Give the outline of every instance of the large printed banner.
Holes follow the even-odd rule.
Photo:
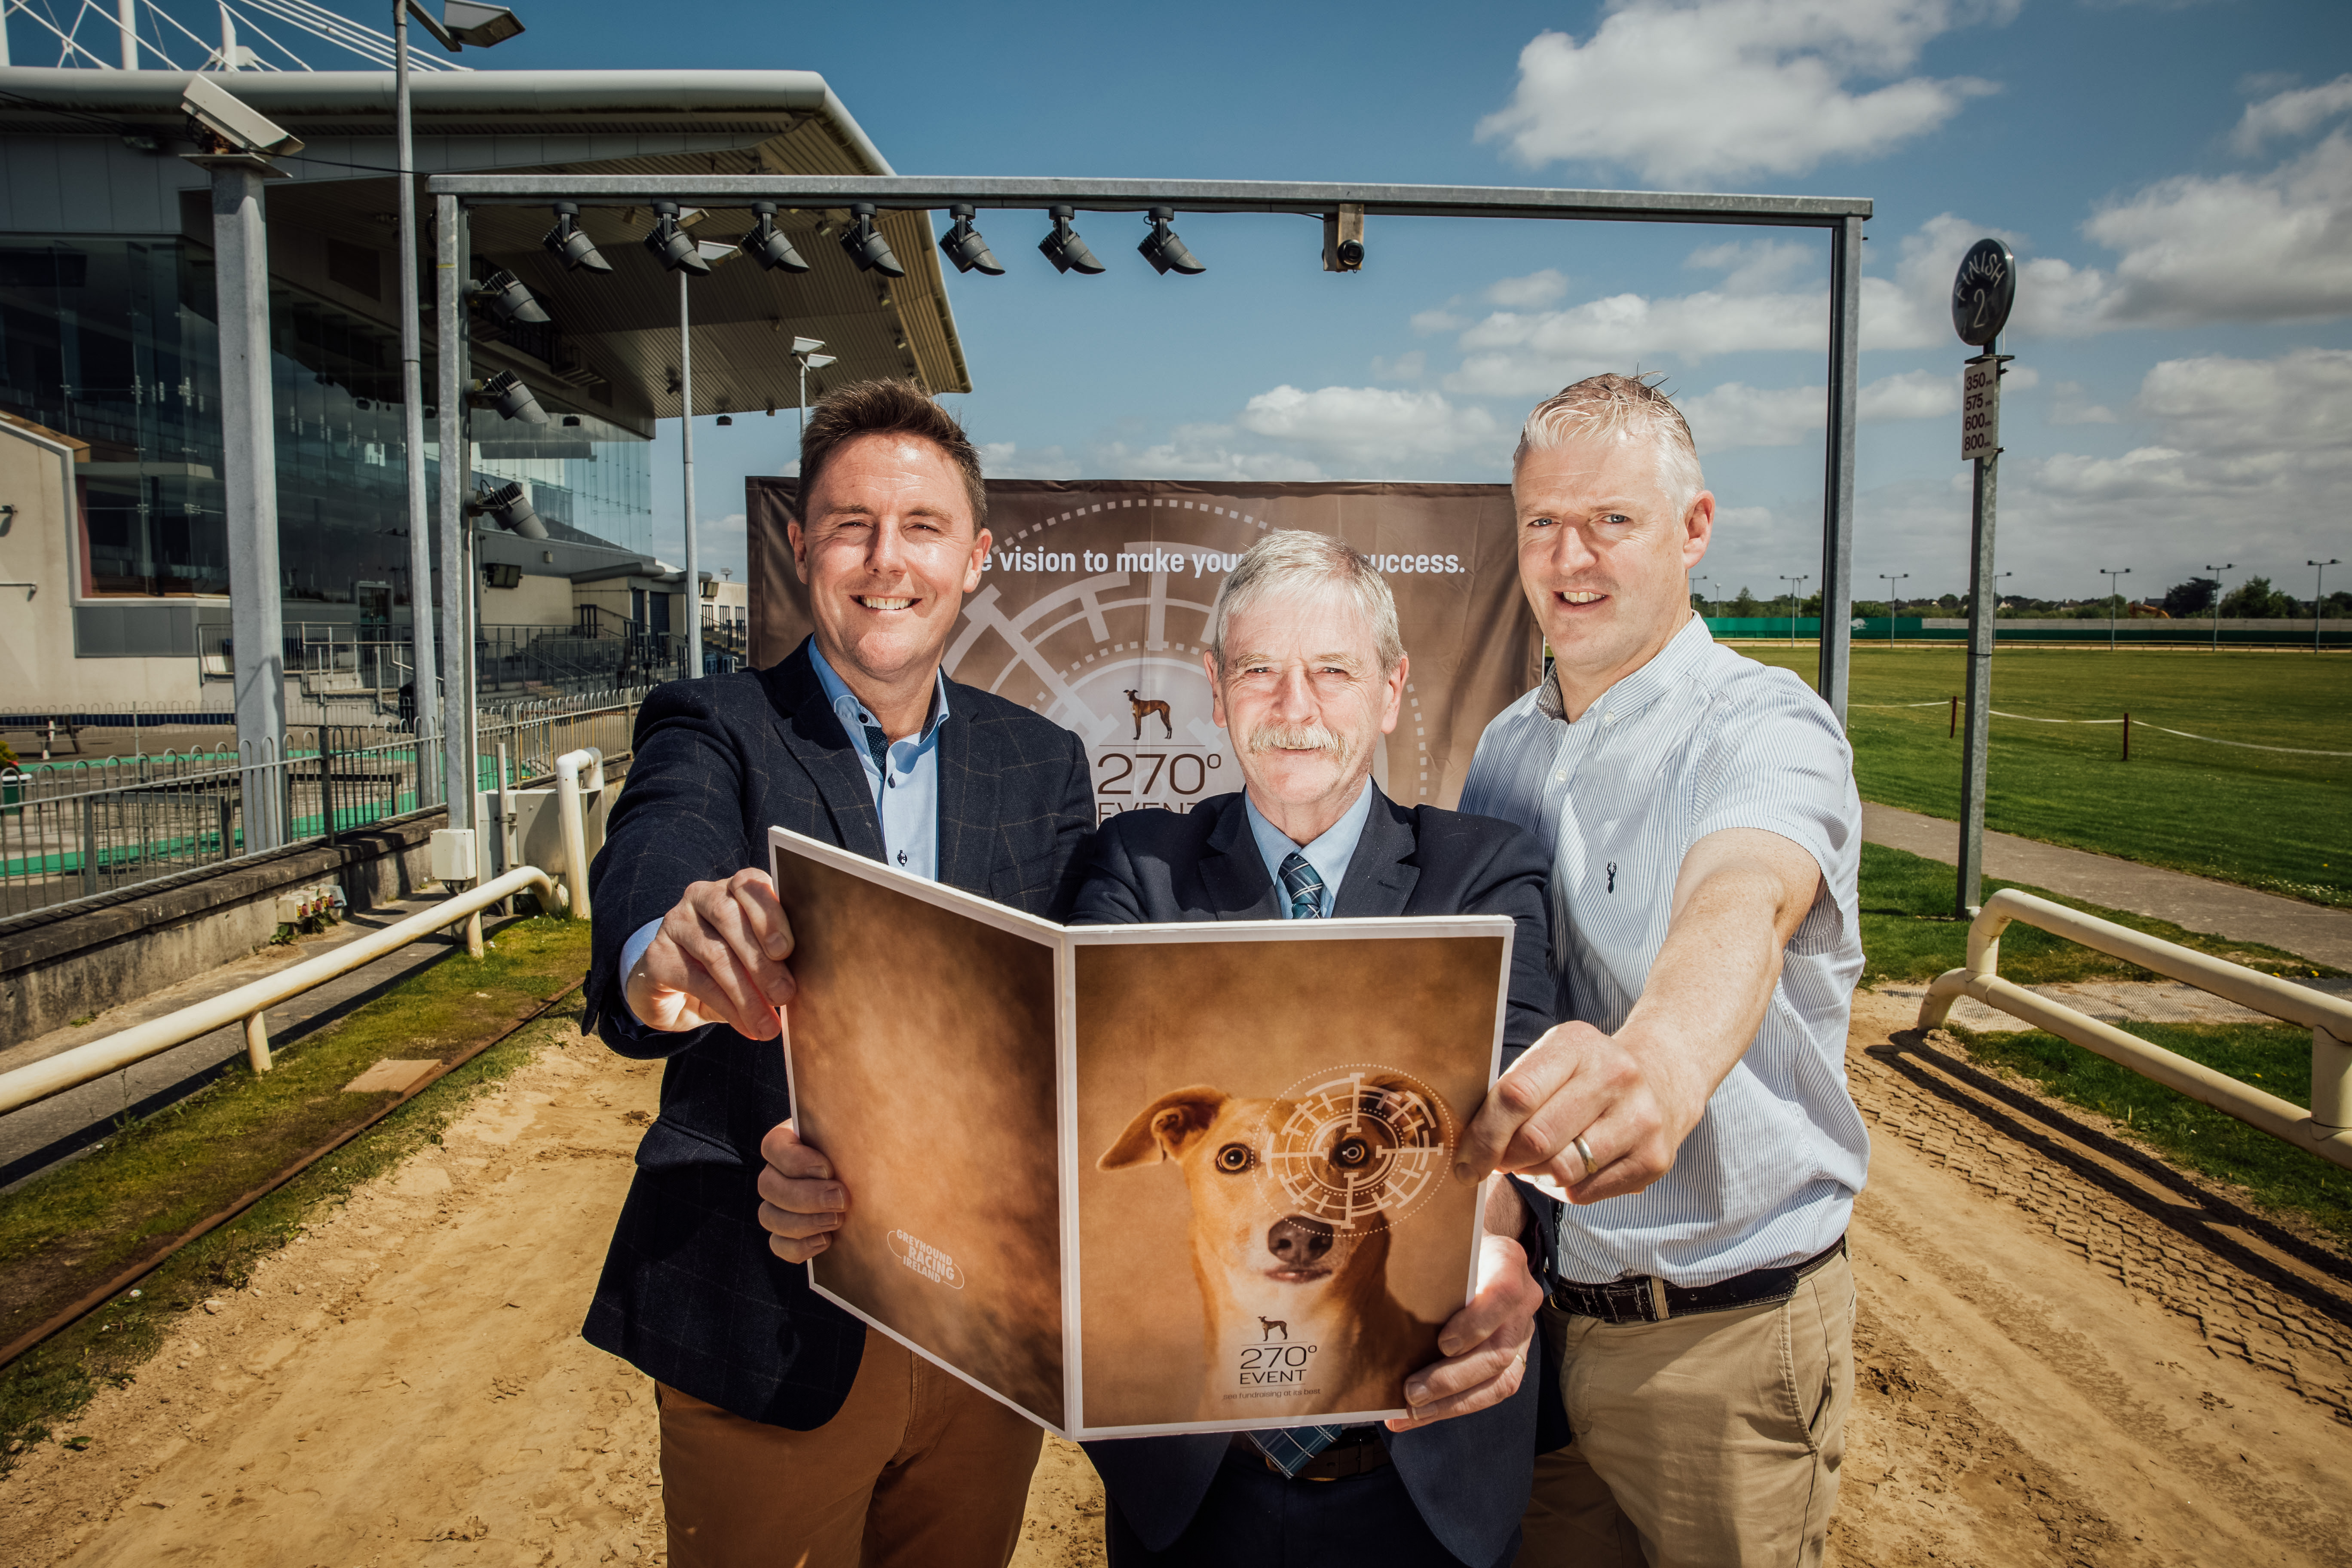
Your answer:
[[[1098,816],[1143,807],[1178,808],[1243,786],[1225,732],[1215,725],[1202,654],[1209,612],[1223,576],[1241,553],[1272,529],[1303,529],[1339,537],[1376,561],[1393,590],[1411,668],[1402,719],[1374,763],[1376,782],[1402,805],[1454,805],[1483,726],[1539,674],[1539,641],[1517,584],[1514,518],[1507,485],[993,480],[987,483],[993,547],[981,588],[968,601],[945,658],[949,675],[1043,713],[1082,735],[1093,758]],[[763,668],[788,655],[810,628],[806,593],[793,568],[786,531],[797,496],[797,479],[752,476],[747,482],[752,662]]]

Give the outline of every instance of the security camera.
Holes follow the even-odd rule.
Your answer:
[[[184,89],[183,107],[210,153],[240,153],[265,155],[289,155],[301,151],[305,143],[201,74],[192,75]]]

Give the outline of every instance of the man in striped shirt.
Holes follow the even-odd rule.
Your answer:
[[[1847,743],[1831,711],[1795,677],[1718,647],[1689,605],[1688,573],[1706,552],[1716,514],[1686,424],[1667,397],[1639,379],[1603,374],[1568,387],[1530,414],[1513,463],[1521,584],[1553,652],[1549,676],[1495,720],[1481,739],[1460,806],[1530,828],[1551,855],[1557,1025],[1512,1068],[1463,1140],[1464,1177],[1499,1168],[1549,1175],[1570,1197],[1544,1323],[1574,1442],[1540,1460],[1519,1565],[1818,1563],[1835,1499],[1843,1419],[1852,1394],[1853,1287],[1843,1235],[1867,1165],[1867,1132],[1846,1090],[1843,1056],[1852,991],[1863,966],[1855,903],[1861,818]]]

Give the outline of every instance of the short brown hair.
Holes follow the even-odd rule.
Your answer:
[[[1610,373],[1592,376],[1568,386],[1538,405],[1528,416],[1513,460],[1513,473],[1531,451],[1550,449],[1584,437],[1632,435],[1648,437],[1658,448],[1661,480],[1669,491],[1681,489],[1685,505],[1706,487],[1694,439],[1685,419],[1670,397],[1649,379]]]
[[[972,509],[975,531],[986,524],[987,500],[978,451],[956,419],[916,383],[903,378],[864,380],[825,394],[810,410],[801,442],[799,492],[804,506],[826,461],[843,444],[859,436],[872,434],[909,436],[926,440],[938,447],[961,469]]]

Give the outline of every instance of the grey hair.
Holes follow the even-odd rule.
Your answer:
[[[1340,540],[1308,531],[1273,531],[1243,554],[1220,588],[1209,618],[1208,641],[1222,672],[1225,660],[1225,639],[1230,620],[1271,596],[1285,595],[1333,583],[1349,590],[1372,636],[1382,671],[1393,671],[1404,655],[1394,599],[1386,581],[1369,558]]]
[[[1528,416],[1511,462],[1514,475],[1530,452],[1552,449],[1583,438],[1645,438],[1653,443],[1657,454],[1659,482],[1683,510],[1705,489],[1705,479],[1690,428],[1675,403],[1653,383],[1637,376],[1604,374],[1573,384],[1539,404]]]

